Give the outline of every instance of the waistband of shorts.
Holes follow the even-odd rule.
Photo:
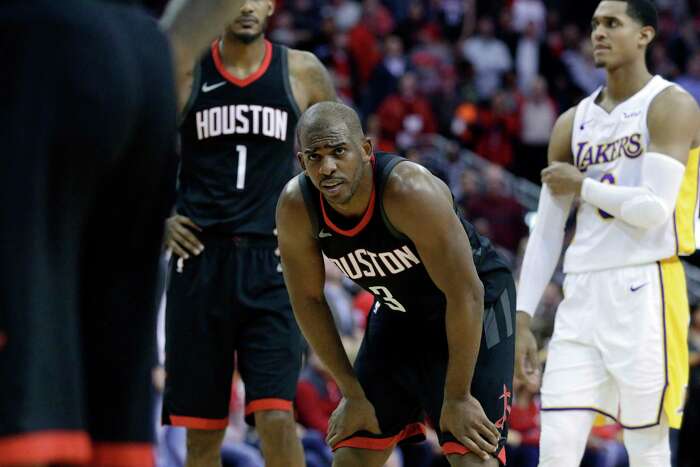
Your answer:
[[[194,232],[195,234],[202,242],[209,242],[228,243],[242,247],[261,247],[276,248],[278,243],[277,241],[277,237],[273,235],[249,234],[238,234],[234,235],[213,231]]]

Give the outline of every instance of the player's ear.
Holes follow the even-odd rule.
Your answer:
[[[371,140],[371,139],[366,137],[362,145],[362,147],[364,155],[363,159],[365,160],[369,160],[373,154],[373,144]]]
[[[274,14],[275,10],[275,0],[268,0],[268,15],[267,13],[268,18],[272,16]]]
[[[303,155],[301,152],[297,152],[297,158],[301,167],[304,172],[306,172],[306,169],[304,160]]]
[[[640,31],[640,47],[643,48],[648,47],[649,45],[654,39],[656,35],[656,32],[653,27],[649,26],[643,26]]]

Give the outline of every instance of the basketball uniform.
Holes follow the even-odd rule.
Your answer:
[[[445,325],[446,298],[430,277],[413,243],[405,236],[394,229],[385,214],[382,203],[383,189],[394,167],[406,159],[379,152],[373,159],[375,181],[369,208],[359,223],[342,217],[334,211],[305,175],[299,175],[300,185],[313,226],[313,230],[324,254],[351,279],[375,296],[375,305],[369,316],[365,335],[355,363],[355,371],[369,401],[373,404],[381,430],[381,435],[359,432],[337,444],[334,448],[349,447],[371,449],[385,449],[397,443],[419,441],[424,438],[423,420],[427,417],[438,431],[448,359],[448,347]],[[507,435],[507,419],[511,398],[514,355],[515,292],[512,274],[486,238],[479,236],[471,225],[460,217],[469,239],[476,268],[485,289],[483,333],[470,393],[480,401],[486,414],[501,430],[501,442],[497,456],[505,463],[503,444]],[[469,452],[448,433],[438,433],[444,454],[463,454]]]
[[[174,259],[170,270],[166,314],[166,382],[163,411],[163,423],[198,429],[222,429],[227,426],[232,375],[236,366],[245,384],[247,421],[252,422],[256,410],[291,410],[301,361],[301,335],[293,315],[276,254],[274,211],[281,190],[294,174],[294,131],[300,113],[291,91],[287,48],[265,42],[265,54],[260,68],[246,79],[239,79],[227,72],[223,65],[217,39],[196,70],[188,112],[181,126],[181,160],[178,191],[177,212],[192,219],[204,231],[195,233],[205,247],[202,253],[185,261]]]
[[[687,333],[689,317],[684,271],[678,257],[695,252],[695,220],[698,215],[698,147],[690,152],[674,215],[663,225],[648,229],[636,228],[583,201],[578,208],[575,236],[565,255],[564,299],[557,312],[542,389],[542,410],[592,410],[617,420],[626,428],[642,428],[657,425],[664,413],[671,427],[678,428],[681,421],[688,370]],[[602,182],[625,186],[638,186],[650,137],[647,122],[648,111],[655,97],[674,84],[656,76],[640,90],[609,113],[595,103],[601,89],[582,101],[576,109],[571,145],[575,165],[588,177]]]
[[[176,116],[175,88],[168,42],[154,19],[131,8],[74,0],[9,0],[0,5],[0,61],[8,72],[0,74],[0,139],[3,143],[0,170],[0,283],[0,465],[77,464],[147,467],[153,465],[153,390],[150,373],[155,363],[156,280],[164,222],[174,200]]]

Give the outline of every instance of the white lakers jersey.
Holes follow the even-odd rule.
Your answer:
[[[650,263],[680,255],[692,254],[696,249],[695,220],[698,216],[698,157],[700,147],[690,151],[684,179],[678,198],[675,213],[665,224],[655,228],[645,229],[634,227],[583,201],[578,209],[575,236],[565,255],[564,268],[566,273],[591,271]],[[585,176],[602,182],[625,186],[639,186],[646,151],[650,141],[647,119],[648,110],[654,98],[661,92],[674,84],[656,75],[639,91],[609,113],[595,103],[602,88],[597,90],[579,104],[576,110],[571,144],[574,163]]]

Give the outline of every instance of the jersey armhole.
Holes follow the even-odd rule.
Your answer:
[[[301,112],[297,102],[293,94],[293,92],[290,79],[291,79],[289,68],[289,48],[280,45],[281,57],[282,80],[285,90],[291,105],[295,112],[298,119],[301,115]]]
[[[187,117],[195,102],[198,96],[201,80],[201,62],[197,62],[193,70],[192,89],[189,97],[178,119],[178,127],[180,127],[183,123]]]
[[[381,173],[379,178],[380,182],[378,187],[379,201],[379,208],[383,223],[392,236],[400,240],[410,240],[409,237],[397,230],[393,225],[389,219],[384,208],[383,201],[383,194],[386,183],[391,172],[394,168],[397,165],[401,162],[405,161],[405,159],[397,157],[386,164]]]
[[[304,173],[298,175],[300,189],[302,193],[305,205],[311,224],[313,238],[318,239],[318,234],[320,227],[319,221],[315,207],[312,190],[310,189],[308,180]]]

